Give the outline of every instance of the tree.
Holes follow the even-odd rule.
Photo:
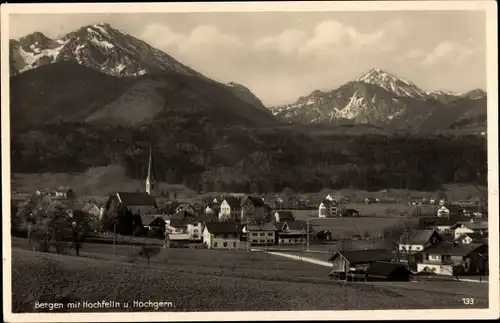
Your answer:
[[[160,247],[154,246],[144,246],[139,250],[138,255],[147,259],[148,266],[150,263],[150,259],[160,253]]]

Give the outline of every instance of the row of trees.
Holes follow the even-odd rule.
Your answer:
[[[37,172],[52,171],[65,172],[84,171],[89,167],[121,163],[129,177],[142,179],[146,177],[150,138],[155,137],[153,148],[157,167],[156,172],[158,180],[176,184],[183,184],[198,191],[228,191],[252,193],[278,192],[287,186],[299,191],[318,191],[324,188],[343,188],[348,187],[367,190],[377,190],[383,188],[404,188],[418,190],[434,190],[444,183],[462,183],[485,184],[487,171],[486,164],[486,146],[483,139],[470,136],[457,138],[440,136],[430,137],[372,135],[368,136],[354,136],[336,135],[317,137],[288,130],[233,129],[229,128],[206,129],[202,132],[193,125],[173,131],[167,127],[155,129],[153,135],[141,130],[120,127],[100,128],[77,124],[73,126],[62,124],[33,129],[23,134],[14,134],[12,142],[13,172]]]

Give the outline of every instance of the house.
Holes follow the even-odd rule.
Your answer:
[[[338,214],[338,203],[335,201],[333,201],[326,199],[320,203],[318,210],[318,217],[321,218],[325,218],[336,217]]]
[[[486,244],[459,244],[452,242],[441,242],[422,251],[423,255],[423,261],[417,264],[417,272],[429,272],[440,275],[454,276],[455,275],[461,274],[484,273],[488,265],[486,256],[488,250]]]
[[[294,221],[295,219],[293,212],[289,211],[276,211],[274,214],[275,221],[278,222]]]
[[[410,254],[419,252],[430,246],[435,244],[442,240],[442,239],[436,230],[431,230],[413,230],[405,232],[402,234],[398,242],[398,248],[400,252]]]
[[[463,210],[464,216],[471,217],[479,218],[483,218],[484,216],[482,209],[478,206],[467,206],[463,208]]]
[[[149,214],[155,214],[157,211],[155,200],[155,198],[147,193],[143,192],[118,192],[116,196],[117,196],[119,203],[129,210],[134,214],[142,215]]]
[[[166,225],[165,221],[160,215],[156,214],[147,214],[149,215],[145,215],[141,216],[142,225],[149,230],[159,230],[162,232],[166,231],[165,230]]]
[[[366,197],[365,202],[366,204],[370,204],[377,203],[378,201],[378,199],[371,197],[367,198]]]
[[[241,202],[239,198],[233,196],[229,196],[225,198],[221,204],[219,214],[219,221],[227,221],[231,220],[240,219],[241,217]]]
[[[461,221],[456,223],[454,227],[454,237],[457,238],[462,235],[466,233],[485,233],[488,229],[488,221],[479,221],[472,219],[469,221]]]
[[[348,208],[350,209],[345,209],[341,211],[339,215],[342,217],[357,217],[361,214],[358,213],[360,212],[355,209],[354,209]]]
[[[462,221],[467,218],[461,217],[424,217],[419,220],[419,229],[428,229],[437,230],[439,234],[443,235],[452,234],[455,226],[457,222]]]
[[[234,222],[230,221],[231,222],[215,222],[207,223],[203,231],[203,241],[209,249],[240,249],[240,237],[242,232],[240,226]]]
[[[168,241],[184,242],[188,242],[190,239],[188,231],[188,226],[189,220],[181,219],[171,219],[166,226],[166,233],[168,236]]]
[[[450,211],[447,206],[441,205],[443,206],[439,206],[436,210],[437,217],[448,217],[450,215]]]
[[[203,230],[206,222],[202,220],[189,220],[187,226],[187,231],[189,238],[190,241],[195,242],[202,242],[203,240]]]
[[[175,212],[179,212],[184,211],[188,212],[192,214],[198,214],[196,208],[192,205],[189,203],[182,202],[176,207]]]
[[[278,229],[277,238],[277,244],[299,244],[303,243],[307,241],[307,230],[309,226],[309,234],[311,235],[313,232],[312,226],[308,225],[307,221],[299,220],[287,222],[281,222],[277,223],[277,231]]]
[[[246,236],[247,240],[253,245],[268,245],[276,243],[276,233],[277,229],[275,225],[271,223],[268,222],[264,223],[257,223],[249,224],[244,226],[242,231]]]
[[[465,233],[463,234],[456,238],[455,237],[455,242],[465,244],[475,243],[484,244],[488,245],[488,232],[484,232],[480,231],[481,232]]]
[[[331,193],[327,195],[325,199],[331,201],[337,201],[337,198],[335,193]]]
[[[243,221],[248,219],[253,220],[264,220],[267,214],[267,206],[262,198],[254,196],[246,196],[241,203],[241,215],[240,219]]]
[[[347,280],[350,272],[356,273],[363,272],[363,277],[368,268],[372,263],[381,261],[392,262],[394,256],[390,250],[380,249],[374,249],[370,250],[340,251],[338,251],[333,253],[331,257],[327,260],[332,263],[332,273],[339,278]]]
[[[161,214],[173,214],[175,213],[177,208],[180,204],[178,201],[171,201],[167,203],[166,203],[160,208],[158,209],[158,213]]]
[[[82,207],[82,211],[90,215],[95,218],[101,220],[105,210],[104,207],[100,207],[95,203],[87,203]]]
[[[411,271],[404,264],[392,262],[382,261],[376,261],[371,264],[366,271],[366,281],[409,281],[412,275]]]
[[[205,209],[205,213],[206,215],[218,217],[218,216],[220,209],[220,205],[221,204],[212,202],[212,203],[207,204],[206,208]]]

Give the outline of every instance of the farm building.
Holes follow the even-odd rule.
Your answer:
[[[318,210],[318,217],[321,218],[325,218],[336,217],[338,214],[338,203],[335,201],[333,201],[326,199],[320,203]]]
[[[307,222],[302,220],[297,220],[295,221],[289,221],[281,223],[277,223],[277,230],[278,228],[277,236],[278,244],[300,244],[305,242],[307,238],[307,234],[308,226]],[[313,232],[312,228],[309,224],[309,235]]]
[[[392,262],[378,261],[371,264],[368,268],[366,272],[366,280],[371,281],[409,281],[411,277],[412,273],[404,264]]]
[[[390,250],[380,249],[374,249],[370,250],[340,251],[335,252],[327,261],[332,262],[332,274],[338,278],[347,280],[351,276],[363,275],[371,264],[375,262],[382,261],[392,262],[394,258],[393,254]]]
[[[440,236],[436,230],[412,230],[403,233],[400,238],[398,242],[398,247],[399,251],[410,254],[419,252],[430,246],[435,244],[442,240]]]
[[[181,203],[176,207],[175,211],[176,213],[179,212],[184,211],[188,212],[192,214],[198,214],[198,213],[195,207],[189,203]]]
[[[479,221],[472,219],[469,220],[471,221],[463,221],[457,222],[454,228],[454,234],[455,238],[457,238],[462,235],[466,233],[483,233],[487,232],[488,228],[488,222],[486,221]]]
[[[358,210],[350,208],[346,209],[343,209],[339,214],[339,216],[344,217],[358,217],[360,214]]]
[[[465,244],[476,243],[484,244],[488,245],[488,232],[484,232],[480,231],[481,232],[465,233],[455,238],[455,242]]]
[[[240,237],[242,232],[240,226],[234,222],[210,222],[212,223],[207,223],[203,231],[203,241],[209,249],[240,249]]]
[[[427,217],[419,219],[419,229],[430,229],[437,230],[441,234],[452,234],[454,227],[458,221],[462,221],[468,218],[460,217],[443,217],[439,218],[435,217]]]
[[[442,242],[423,250],[423,261],[417,264],[417,268],[418,272],[430,272],[441,275],[453,276],[459,274],[468,274],[484,272],[488,266],[486,258],[488,247],[484,244],[459,244],[452,242]]]
[[[160,230],[163,232],[165,231],[165,227],[166,225],[165,221],[160,215],[156,214],[147,214],[149,215],[145,215],[141,216],[142,225],[147,229],[150,230]]]
[[[268,207],[262,198],[254,196],[246,196],[241,203],[241,215],[240,219],[243,221],[248,219],[251,220],[257,220],[264,219],[268,213]]]
[[[243,227],[242,231],[246,236],[248,241],[253,245],[266,245],[275,244],[276,240],[276,233],[277,229],[275,225],[271,223],[256,223],[252,224],[248,224]]]
[[[125,208],[129,210],[134,214],[142,215],[149,214],[155,214],[157,211],[155,199],[147,193],[143,192],[118,192],[116,196],[117,196],[118,200]]]
[[[274,214],[275,221],[278,222],[283,222],[294,221],[295,219],[293,212],[289,211],[276,211]]]
[[[221,204],[219,214],[219,220],[222,221],[226,221],[238,219],[241,217],[241,202],[239,198],[233,196],[229,196],[225,198]]]
[[[450,211],[447,206],[442,205],[444,206],[439,206],[436,211],[437,218],[438,217],[446,217],[450,216]]]

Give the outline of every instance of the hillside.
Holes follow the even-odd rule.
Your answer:
[[[274,124],[275,120],[270,112],[240,99],[226,86],[198,76],[190,76],[174,72],[130,77],[117,77],[102,73],[74,62],[59,62],[45,65],[11,77],[11,121],[15,127],[29,127],[38,124],[60,122],[90,122],[109,125],[140,126],[155,122],[181,118],[197,118],[211,124],[226,125],[244,125],[249,126]]]

